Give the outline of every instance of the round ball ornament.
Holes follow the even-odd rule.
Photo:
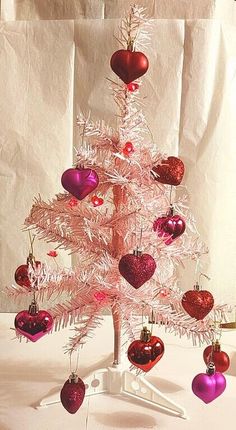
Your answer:
[[[133,251],[133,254],[127,254],[120,259],[119,264],[119,269],[120,273],[126,280],[126,281],[136,289],[138,289],[152,277],[156,269],[156,265],[155,261],[151,255],[147,254],[143,254],[140,250],[137,249]]]
[[[164,344],[160,338],[155,336],[152,336],[151,332],[146,328],[148,327],[143,327],[143,329],[141,332],[140,340],[136,340],[131,343],[128,349],[127,353],[129,361],[135,366],[146,372],[150,371],[157,363],[162,357],[164,353]]]
[[[69,378],[65,383],[62,389],[61,388],[60,396],[61,402],[64,408],[71,414],[72,414],[76,413],[82,404],[84,400],[85,394],[85,385],[83,381],[79,378],[77,374],[73,373],[72,373]]]
[[[152,167],[152,172],[155,180],[163,184],[166,184],[174,186],[179,186],[182,181],[184,175],[184,171],[185,169],[184,164],[181,159],[178,158],[173,156],[169,156],[167,159],[161,161],[161,163],[156,166]]]
[[[110,65],[115,74],[126,84],[129,84],[144,75],[148,71],[149,63],[147,57],[141,52],[136,52],[128,49],[126,50],[122,49],[113,53],[110,61]]]
[[[182,305],[185,311],[192,317],[198,320],[204,319],[212,309],[214,305],[214,299],[212,295],[209,291],[205,290],[200,290],[200,286],[197,282],[193,290],[188,290],[190,291],[185,292],[182,298]]]
[[[158,237],[166,239],[164,241],[165,245],[170,245],[175,240],[184,233],[186,226],[184,219],[180,216],[176,214],[177,215],[174,215],[173,208],[171,205],[169,212],[165,215],[156,219],[153,224],[153,230],[158,233]]]
[[[27,263],[19,266],[16,270],[14,275],[15,281],[18,285],[23,286],[27,288],[29,288],[31,287],[31,283],[29,275],[29,266],[31,265],[32,267],[37,269],[38,268],[41,266],[41,262],[40,261],[36,261],[35,258],[32,253],[30,253],[27,259]]]
[[[226,387],[226,380],[223,374],[215,371],[215,367],[213,363],[209,363],[207,368],[206,373],[201,373],[195,376],[192,382],[192,390],[194,394],[207,404],[211,402],[221,395],[224,391]]]
[[[24,310],[18,313],[15,318],[15,328],[17,332],[33,342],[35,342],[52,330],[53,324],[53,318],[50,313],[44,310],[39,310],[37,303],[36,303],[34,299],[29,307],[29,310]]]
[[[213,342],[212,341],[212,345],[207,346],[204,351],[203,353],[203,357],[206,364],[210,363],[208,362],[213,362],[215,366],[216,371],[223,373],[228,370],[228,369],[230,365],[230,359],[227,353],[221,350],[221,346],[219,341],[217,340]]]
[[[99,179],[97,173],[93,169],[80,167],[72,168],[65,171],[61,177],[61,181],[63,188],[79,200],[83,200],[86,196],[96,189],[99,183]]]

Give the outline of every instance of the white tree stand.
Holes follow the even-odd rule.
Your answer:
[[[161,410],[182,418],[187,418],[185,409],[180,406],[171,400],[150,383],[142,376],[137,376],[131,372],[123,369],[121,365],[117,365],[113,364],[113,366],[108,368],[100,369],[90,373],[87,377],[83,379],[86,387],[86,396],[90,396],[105,393],[116,395],[124,395],[137,401],[145,404],[160,411]],[[44,398],[36,408],[40,409],[60,402],[60,394],[59,392],[55,394]]]
[[[99,394],[106,393],[113,395],[123,395],[134,400],[156,409],[160,411],[161,410],[182,418],[187,418],[185,409],[177,404],[162,393],[142,376],[137,376],[130,371],[124,369],[120,363],[121,351],[121,316],[115,306],[112,311],[114,328],[114,362],[111,367],[95,370],[87,375],[87,377],[83,378],[86,388],[86,396],[91,396]],[[40,409],[60,402],[60,391],[46,397],[35,408]]]

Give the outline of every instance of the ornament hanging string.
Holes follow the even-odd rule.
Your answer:
[[[33,247],[34,242],[36,235],[34,235],[32,236],[30,231],[28,230],[29,235],[30,247],[29,253],[33,255],[34,254]]]
[[[70,353],[69,359],[70,361],[70,373],[72,374],[76,374],[78,369],[79,357],[79,349],[77,350],[76,363],[75,368],[76,369],[72,370],[72,354],[74,353]]]

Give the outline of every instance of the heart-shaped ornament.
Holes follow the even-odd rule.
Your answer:
[[[205,290],[200,290],[194,289],[196,290],[190,290],[184,293],[182,300],[182,305],[186,312],[192,317],[198,319],[196,320],[201,320],[206,317],[206,316],[212,309],[214,305],[214,299],[212,295],[209,291]]]
[[[154,258],[148,254],[143,254],[139,251],[137,256],[134,250],[134,254],[127,254],[120,259],[119,264],[119,269],[120,273],[127,281],[132,286],[137,289],[139,288],[152,277],[156,268],[156,264]]]
[[[147,57],[141,52],[137,52],[129,50],[122,50],[124,49],[116,51],[111,57],[110,64],[112,69],[120,78],[124,83],[128,84],[145,74],[149,67],[149,63]]]
[[[72,374],[68,380],[65,383],[62,389],[60,394],[61,402],[63,406],[68,412],[72,414],[76,413],[82,404],[85,396],[85,385],[83,381],[76,374]]]
[[[211,402],[221,395],[224,391],[226,387],[226,380],[223,374],[219,372],[215,372],[214,374],[201,373],[195,376],[192,382],[192,390],[194,394],[207,404]]]
[[[50,332],[53,326],[53,317],[47,311],[43,310],[36,311],[35,314],[30,312],[30,310],[23,310],[16,315],[15,320],[15,325],[16,331],[30,340],[30,341],[35,342],[49,332]]]
[[[154,179],[159,182],[165,184],[167,184],[175,186],[179,185],[182,181],[184,174],[184,163],[178,158],[173,156],[169,156],[166,160],[162,160],[160,165],[154,166],[152,170],[154,173]]]
[[[99,179],[97,173],[93,169],[85,168],[70,168],[64,172],[61,178],[61,182],[64,189],[70,193],[79,200],[83,199],[90,193],[95,190],[99,183]]]
[[[218,340],[206,347],[203,353],[203,357],[206,364],[210,363],[208,362],[213,362],[215,366],[216,371],[223,373],[224,372],[229,369],[230,363],[230,359],[227,353],[221,350],[221,346]]]
[[[169,245],[177,238],[184,233],[186,226],[184,219],[180,216],[178,215],[174,215],[170,212],[168,215],[161,217],[158,218],[154,221],[153,226],[153,230],[157,232],[158,236],[162,238],[166,238],[166,240],[164,241],[166,245]]]
[[[145,326],[142,331],[140,340],[136,340],[131,343],[128,349],[127,353],[129,361],[135,366],[141,369],[146,372],[150,371],[153,367],[162,357],[164,353],[164,345],[161,339],[155,336],[151,336],[150,332]]]
[[[29,263],[27,264],[20,265],[16,270],[15,273],[15,281],[18,285],[23,286],[29,288],[31,287],[31,282],[29,276]],[[32,267],[36,269],[39,269],[41,265],[41,262],[39,261],[35,261],[31,264],[33,265]]]

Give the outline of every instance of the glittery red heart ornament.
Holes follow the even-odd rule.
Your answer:
[[[212,295],[209,291],[205,290],[200,290],[196,289],[194,290],[190,290],[186,292],[183,296],[182,301],[182,305],[186,312],[192,317],[198,319],[196,320],[201,320],[206,317],[206,316],[212,309],[214,305],[214,299]]]
[[[164,353],[164,345],[162,341],[159,337],[152,336],[149,330],[145,326],[142,331],[140,340],[136,340],[131,343],[128,349],[127,353],[129,361],[135,366],[141,369],[145,372],[150,371],[153,367],[162,357]]]
[[[162,160],[160,165],[154,166],[152,170],[155,172],[154,178],[157,181],[164,184],[167,184],[176,186],[180,184],[183,178],[185,169],[184,167],[184,163],[178,158],[173,156],[169,156],[166,160]]]
[[[119,269],[120,273],[127,281],[130,284],[137,289],[139,288],[152,277],[156,269],[156,265],[155,261],[151,255],[147,254],[142,254],[139,250],[137,256],[134,250],[134,254],[128,254],[122,257],[119,263]]]
[[[203,353],[203,357],[206,364],[210,363],[208,362],[213,362],[215,366],[216,371],[219,372],[223,373],[224,372],[229,368],[230,364],[230,359],[227,353],[221,350],[221,346],[219,342],[220,341],[217,341],[212,343],[212,345],[207,346],[204,351]]]
[[[149,63],[147,57],[141,52],[137,52],[129,50],[122,50],[124,49],[116,51],[111,57],[110,64],[112,69],[120,78],[124,83],[128,84],[145,74],[149,67]]]
[[[85,396],[85,385],[83,381],[76,374],[72,374],[68,380],[65,383],[61,391],[60,396],[61,402],[63,406],[68,412],[72,414],[76,413],[82,404]]]

